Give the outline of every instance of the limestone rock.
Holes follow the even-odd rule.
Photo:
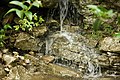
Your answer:
[[[42,48],[40,47],[45,43],[38,38],[35,38],[32,36],[26,33],[19,33],[17,37],[16,36],[16,40],[14,46],[15,47],[19,49],[26,50],[38,51]]]
[[[111,37],[107,37],[103,39],[100,43],[100,48],[98,48],[102,51],[107,51],[116,52],[120,52],[120,39],[119,38]]]
[[[39,37],[44,35],[47,31],[47,27],[45,26],[41,26],[39,27],[34,27],[31,33],[34,37]]]
[[[16,58],[10,55],[3,54],[3,59],[6,63],[6,65],[8,65],[12,63],[12,62],[16,60]]]
[[[7,76],[5,80],[30,80],[32,78],[30,77],[32,76],[28,75],[28,71],[22,66],[18,66],[20,65],[17,66],[12,68],[9,73],[8,78]]]

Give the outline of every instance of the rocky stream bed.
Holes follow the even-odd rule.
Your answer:
[[[32,34],[22,32],[23,33],[13,34],[13,35],[10,39],[11,43],[15,43],[13,45],[9,44],[9,48],[11,48],[15,51],[11,51],[10,49],[4,49],[6,48],[1,49],[0,54],[0,62],[1,60],[0,69],[0,76],[1,80],[82,80],[86,78],[86,79],[91,80],[119,80],[120,70],[120,56],[119,52],[120,52],[119,38],[109,37],[107,37],[99,41],[92,39],[89,40],[88,38],[76,33],[78,29],[78,27],[76,26],[68,28],[69,26],[66,25],[68,29],[65,30],[68,31],[62,34],[61,35],[58,31],[48,36],[47,38],[37,37],[33,35],[33,33],[35,34],[43,35],[47,32],[47,28],[43,28],[37,29],[37,30],[36,34],[34,31],[33,32]],[[97,44],[100,48],[95,48],[96,46]],[[40,30],[44,31],[42,32],[44,33],[39,33]],[[99,74],[99,70],[100,68],[101,72]]]
[[[42,1],[43,7],[45,10],[49,9],[49,11],[44,13],[49,13],[52,9],[55,13],[56,14],[51,13],[53,18],[52,19],[51,16],[47,16],[51,18],[47,20],[45,24],[38,27],[34,27],[32,31],[28,32],[14,32],[10,31],[6,34],[10,34],[6,40],[5,39],[6,43],[4,48],[0,48],[0,80],[120,80],[120,38],[112,37],[97,38],[97,39],[91,37],[91,34],[84,35],[85,31],[81,28],[83,28],[83,24],[84,22],[84,27],[90,27],[94,20],[94,18],[91,18],[91,14],[88,11],[86,5],[89,4],[97,4],[99,3],[95,0],[87,0],[89,1],[81,0],[69,0],[68,11],[68,15],[64,17],[66,17],[66,19],[63,24],[63,31],[59,30],[60,26],[59,22],[58,17],[59,12],[55,12],[56,9],[57,11],[58,4],[58,0],[39,0]],[[116,1],[112,7],[118,6],[119,8],[119,2],[117,3]],[[107,0],[112,4],[112,0]],[[106,4],[105,2],[106,6],[109,6]]]

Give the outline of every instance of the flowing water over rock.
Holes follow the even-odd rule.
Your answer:
[[[60,12],[60,23],[61,31],[63,31],[62,27],[63,29],[63,22],[67,14],[68,10],[68,1],[70,0],[59,0]]]
[[[49,42],[49,44],[47,44],[47,45],[48,54],[53,55],[56,57],[55,61],[53,62],[59,65],[65,66],[77,71],[77,72],[81,73],[82,72],[84,77],[86,78],[87,77],[93,77],[97,76],[96,77],[101,75],[101,71],[100,67],[97,63],[97,59],[98,55],[94,49],[87,44],[87,40],[82,36],[80,34],[65,32],[61,33],[63,34],[57,33],[53,35],[49,36],[49,38],[47,42],[47,43]]]
[[[75,70],[80,73],[82,72],[84,78],[93,77],[97,77],[101,75],[101,69],[99,65],[98,66],[97,61],[96,59],[98,55],[94,49],[87,45],[87,42],[85,38],[79,34],[75,32],[73,33],[69,33],[71,32],[65,31],[67,30],[62,28],[64,28],[63,22],[67,14],[68,8],[68,0],[59,0],[60,12],[60,32],[56,32],[55,34],[49,35],[49,36],[46,41],[46,54],[53,55],[57,58],[54,61],[54,63],[59,65],[68,67],[74,70]]]

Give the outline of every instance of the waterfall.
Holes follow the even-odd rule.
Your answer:
[[[54,48],[51,48],[52,46],[55,42],[55,41],[61,37],[62,39],[62,37],[66,38],[67,42],[68,40],[68,45],[65,47],[68,47],[72,50],[73,45],[79,46],[77,47],[80,48],[84,53],[75,54],[77,53],[74,54],[78,56],[73,57],[73,56],[70,55],[72,54],[68,55],[70,54],[68,52],[67,57],[68,57],[71,56],[72,58],[74,58],[73,61],[77,58],[78,60],[79,58],[80,60],[81,64],[79,65],[84,64],[88,65],[87,66],[87,67],[84,74],[83,78],[96,77],[100,76],[101,74],[101,69],[99,65],[97,63],[93,62],[92,61],[93,58],[98,56],[96,52],[97,51],[95,51],[92,49],[87,47],[86,44],[86,43],[79,44],[80,42],[79,43],[78,41],[78,45],[76,40],[75,37],[80,35],[80,34],[70,33],[64,30],[63,29],[64,25],[63,27],[63,22],[64,22],[66,15],[67,17],[68,8],[68,4],[69,0],[59,0],[60,16],[60,33],[57,33],[49,36],[46,40],[46,54],[53,53],[51,54],[55,53],[56,54],[54,50],[51,50]],[[81,58],[81,56],[85,56],[83,57],[82,57],[83,59],[80,59]],[[59,43],[61,43],[61,46],[62,44],[60,40]],[[82,47],[80,46],[81,44],[82,46]],[[61,50],[63,50],[62,48]]]
[[[68,0],[59,0],[60,13],[60,31],[63,31],[63,22],[67,14],[68,10]]]

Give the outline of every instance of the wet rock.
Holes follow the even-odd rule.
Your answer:
[[[4,67],[1,63],[0,65],[0,79],[4,77],[5,77],[6,73],[4,69]]]
[[[87,72],[89,66],[92,65],[96,65],[97,63],[97,61],[98,54],[95,53],[97,53],[96,50],[86,43],[89,41],[84,37],[82,35],[75,33],[64,32],[60,33],[54,34],[50,36],[49,37],[48,41],[49,43],[47,45],[48,53],[45,54],[56,55],[54,56],[58,58],[55,58],[55,62],[56,64],[60,64],[65,66],[69,66],[71,68],[81,72],[82,70],[83,74],[85,72]],[[94,60],[95,58],[96,60]]]
[[[78,33],[76,32],[80,33],[80,26],[74,26],[64,25],[63,30],[64,30],[71,33]]]
[[[45,43],[38,38],[35,38],[32,36],[26,33],[19,33],[17,37],[16,36],[16,40],[14,46],[15,47],[19,49],[26,50],[38,51],[42,48],[40,47]]]
[[[119,38],[111,37],[107,37],[103,39],[100,43],[100,48],[98,48],[102,51],[107,51],[116,52],[120,52],[120,39]]]
[[[10,50],[8,49],[3,49],[2,52],[4,53],[6,53]]]
[[[50,56],[44,55],[46,56],[42,56],[41,59],[47,63],[53,62],[52,61],[56,58],[54,56]]]
[[[41,26],[39,27],[34,27],[31,33],[34,37],[39,37],[44,35],[47,31],[47,27],[45,26]]]
[[[43,7],[48,8],[53,8],[57,5],[58,1],[59,0],[39,0],[43,2],[42,3]]]
[[[20,65],[17,66],[12,68],[11,69],[9,73],[8,77],[7,77],[2,80],[15,80],[13,79],[18,80],[30,80],[31,78],[31,76],[29,75],[27,70],[22,66],[18,66]]]
[[[25,60],[29,60],[30,65],[37,65],[38,63],[36,62],[39,62],[39,58],[37,58],[31,55],[27,54],[25,54],[24,58],[25,56]]]
[[[3,54],[3,60],[5,61],[6,65],[9,65],[16,60],[16,58],[10,55]]]
[[[102,67],[106,67],[110,66],[109,57],[105,54],[103,54],[99,56],[98,57],[99,62],[98,62]]]
[[[72,79],[77,80],[81,79],[79,78],[73,77],[61,76],[53,74],[46,74],[39,72],[29,73],[29,71],[22,66],[15,66],[17,67],[13,67],[10,72],[8,76],[9,77],[7,77],[2,80],[15,80],[13,79],[18,80],[49,80],[47,79],[52,80],[74,80]]]
[[[60,26],[58,25],[60,25],[58,21],[53,19],[51,19],[46,22],[46,23],[49,28],[50,31],[53,32],[57,32],[55,31],[59,30]]]
[[[49,75],[38,73],[36,74],[34,74],[31,80],[83,80],[81,78],[77,78],[64,76],[58,76],[50,74]]]

